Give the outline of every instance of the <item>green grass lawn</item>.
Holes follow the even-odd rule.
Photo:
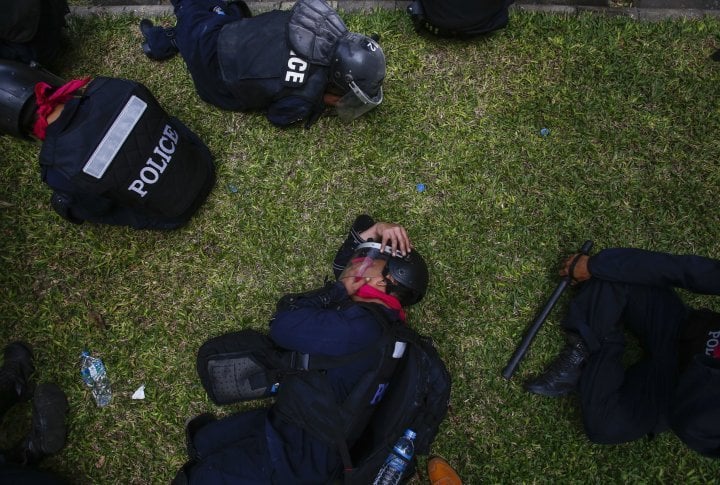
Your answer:
[[[720,187],[720,64],[707,59],[718,46],[719,20],[641,23],[624,18],[556,16],[515,12],[507,29],[488,38],[464,43],[417,37],[402,12],[343,15],[352,31],[379,32],[388,63],[385,101],[377,110],[349,125],[325,117],[312,128],[275,129],[261,114],[226,113],[199,100],[181,58],[158,64],[143,56],[135,17],[72,19],[72,48],[55,70],[66,78],[104,75],[135,79],[147,85],[165,107],[200,135],[217,158],[218,183],[208,200],[187,227],[167,234],[63,222],[48,206],[50,191],[39,181],[36,144],[0,137],[0,231],[3,249],[0,270],[0,343],[22,338],[35,346],[38,381],[56,381],[68,394],[71,409],[68,447],[44,463],[78,483],[167,483],[185,460],[183,423],[188,417],[207,411],[228,415],[243,406],[215,407],[205,395],[195,372],[195,352],[208,337],[242,328],[264,329],[281,294],[320,286],[354,216],[365,211],[382,220],[402,222],[431,267],[431,288],[424,302],[409,311],[409,321],[419,332],[432,335],[454,378],[451,409],[432,449],[453,463],[467,483],[717,483],[720,465],[691,452],[672,434],[618,446],[593,446],[584,436],[574,399],[547,400],[523,392],[520,382],[541,369],[562,345],[558,324],[567,296],[548,320],[515,377],[508,383],[499,374],[530,321],[556,284],[558,261],[590,238],[597,247],[628,246],[720,257],[720,226],[717,206]],[[78,376],[78,356],[87,347],[105,360],[114,389],[113,403],[98,410]],[[3,445],[23,433],[16,420],[0,436]],[[689,302],[720,310],[719,300],[686,295]],[[144,383],[147,399],[133,402],[129,396]],[[28,414],[28,407],[13,411],[17,418]]]

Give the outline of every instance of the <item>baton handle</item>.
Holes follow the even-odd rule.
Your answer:
[[[537,333],[570,282],[570,275],[563,278],[557,286],[543,308],[537,315],[531,324],[526,333],[502,372],[502,376],[508,380],[512,377],[520,362],[524,357]],[[592,240],[586,240],[579,251],[580,254],[587,255],[592,248],[593,244]]]

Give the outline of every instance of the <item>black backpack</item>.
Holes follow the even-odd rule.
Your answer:
[[[469,38],[489,33],[507,26],[508,22],[508,9],[514,0],[416,0],[406,8],[418,33],[429,33],[441,37]]]
[[[429,454],[431,445],[437,434],[441,423],[447,414],[450,398],[451,378],[444,363],[429,337],[423,336],[406,327],[408,342],[404,358],[399,364],[385,394],[360,438],[350,450],[353,467],[345,472],[346,483],[359,484],[371,483],[387,457],[396,441],[401,437],[406,429],[412,429],[417,435],[414,444],[415,456]],[[414,460],[403,475],[403,480],[407,480],[414,474],[416,461]]]
[[[283,421],[292,423],[307,430],[330,444],[337,446],[345,468],[334,478],[353,484],[370,484],[398,439],[408,427],[416,432],[415,455],[426,455],[448,410],[451,384],[450,375],[430,339],[397,322],[391,322],[383,312],[371,305],[365,305],[385,327],[385,333],[377,343],[355,354],[336,358],[315,356],[280,349],[266,336],[250,329],[215,337],[202,345],[198,353],[197,368],[200,379],[211,400],[217,404],[225,404],[272,396],[278,397],[273,406],[273,415]],[[344,403],[337,404],[321,370],[345,364],[355,359],[365,357],[372,351],[378,355],[377,365],[364,377]],[[392,357],[396,347],[395,342],[405,342],[404,354],[399,360]],[[413,462],[405,472],[404,478],[412,476],[415,467]],[[379,402],[374,402],[380,387],[383,392]]]

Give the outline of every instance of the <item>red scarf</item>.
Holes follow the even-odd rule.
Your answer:
[[[390,308],[397,311],[403,323],[406,323],[406,315],[399,301],[395,296],[389,295],[381,291],[374,287],[364,284],[356,293],[357,296],[370,299],[379,299]]]
[[[33,134],[42,141],[46,138],[46,132],[48,125],[47,118],[59,104],[63,104],[72,98],[74,93],[89,83],[91,78],[87,77],[88,78],[73,80],[56,89],[44,82],[37,83],[35,87],[36,102],[38,106],[37,111],[37,118],[33,128]]]

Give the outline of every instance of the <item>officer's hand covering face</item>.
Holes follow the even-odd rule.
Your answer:
[[[372,283],[378,286],[386,286],[384,271],[386,261],[382,259],[377,259],[358,257],[360,258],[353,259],[343,272],[340,278],[354,278],[356,281],[363,280],[367,283]]]
[[[372,281],[380,286],[384,285],[387,275],[387,260],[391,257],[389,252],[380,252],[380,244],[376,243],[366,243],[359,246],[353,255],[349,263],[340,275],[340,279],[348,278],[363,279],[368,283]]]
[[[357,247],[348,265],[340,275],[340,279],[347,278],[370,278],[370,282],[379,287],[383,287],[385,293],[395,295],[403,306],[413,305],[421,300],[426,293],[429,281],[429,273],[426,263],[415,249],[404,257],[400,251],[393,252],[389,246],[381,247],[381,243],[371,242],[365,242]]]
[[[356,281],[364,280],[366,284],[370,284],[387,293],[389,289],[393,287],[395,281],[388,271],[388,260],[392,258],[390,246],[386,246],[382,252],[380,249],[380,244],[371,242],[360,244],[353,254],[348,264],[340,275],[340,279],[348,278],[352,278]],[[401,257],[400,252],[396,251],[396,256]]]

